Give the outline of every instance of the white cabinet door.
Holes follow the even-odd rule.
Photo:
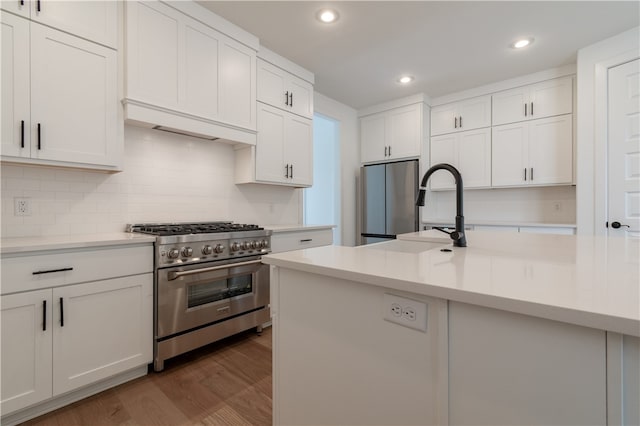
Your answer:
[[[422,109],[420,104],[410,105],[411,106],[395,109],[389,112],[387,116],[389,133],[389,139],[387,143],[388,149],[388,157],[391,159],[398,159],[410,157],[420,156],[422,128]]]
[[[431,138],[430,149],[430,166],[442,163],[447,163],[456,166],[458,162],[457,159],[457,152],[458,134],[448,134]],[[451,189],[455,189],[455,181],[453,175],[445,171],[437,171],[429,179],[431,190]]]
[[[290,165],[289,176],[290,182],[298,186],[311,186],[313,182],[313,164],[312,159],[313,152],[312,141],[313,137],[312,132],[312,121],[308,119],[289,114],[287,118],[284,158],[285,158],[285,163]]]
[[[518,123],[500,126],[494,126],[492,129],[492,186],[510,186],[523,185],[527,183],[528,171],[528,128],[527,123]]]
[[[152,323],[153,311],[153,276],[149,274],[140,275],[57,288],[53,288],[54,318],[55,322],[53,344],[54,373],[53,378],[53,394],[58,395],[91,383],[148,363],[152,361],[153,331]]]
[[[256,129],[256,60],[255,51],[245,47],[238,43],[233,43],[225,35],[221,39],[219,65],[219,74],[220,78],[219,87],[220,96],[219,100],[220,110],[219,120],[227,123],[245,128]]]
[[[118,2],[112,0],[100,1],[96,0],[88,1],[43,1],[31,1],[31,19],[38,22],[113,48],[117,48],[117,22]]]
[[[117,166],[120,153],[117,142],[117,60],[116,51],[32,22],[31,27],[31,118],[32,158],[80,163]]]
[[[286,182],[289,171],[285,169],[284,157],[286,117],[287,113],[279,109],[258,102],[258,135],[257,137],[255,166],[256,170],[256,180],[268,182]]]
[[[573,154],[572,147],[572,114],[536,120],[529,122],[529,183],[534,185],[571,183],[573,174],[572,165]]]
[[[24,157],[30,157],[30,103],[29,54],[30,50],[29,43],[29,21],[11,14],[2,12],[0,16],[1,24],[1,56],[2,64],[1,83],[2,115],[1,128],[1,155],[5,156]],[[16,5],[20,3],[16,1],[10,5]]]
[[[440,163],[449,163],[458,169],[462,175],[464,188],[479,188],[491,186],[491,128],[482,129],[450,134],[431,138],[431,166]],[[438,171],[430,179],[432,190],[441,189],[455,189],[455,181],[451,173]]]
[[[30,17],[31,7],[29,0],[20,1],[22,0],[6,1],[0,1],[0,9],[8,11],[17,15],[22,16],[28,18]]]
[[[458,102],[442,105],[432,108],[431,113],[431,136],[449,133],[476,129],[491,126],[491,96],[482,96]]]
[[[1,311],[0,319],[1,325],[1,397],[0,410],[5,414],[28,406],[52,397],[52,325],[51,290],[47,289],[22,293],[0,297]]]
[[[573,85],[572,78],[568,77],[569,78],[555,79],[531,85],[529,119],[535,119],[571,113],[573,104]]]
[[[184,96],[179,96],[178,103],[183,100],[184,111],[197,116],[206,117],[217,117],[219,113],[219,106],[218,99],[219,95],[218,86],[219,82],[218,69],[220,45],[220,33],[196,21],[186,21],[184,25]],[[173,91],[180,86],[177,75],[164,76],[176,78],[173,83]],[[178,69],[172,67],[172,72]]]
[[[126,85],[127,97],[151,103],[160,106],[177,110],[179,103],[178,68],[182,59],[179,55],[180,35],[180,20],[182,15],[174,9],[159,2],[147,2],[127,1],[126,6]]]
[[[464,188],[482,188],[491,186],[491,128],[485,128],[483,129],[475,130],[459,133],[457,146],[458,152],[457,166],[463,178],[463,182]]]
[[[259,59],[257,76],[258,80],[257,87],[257,100],[304,117],[313,118],[313,88],[312,84],[266,61]]]
[[[492,125],[498,125],[527,120],[533,120],[572,112],[573,98],[573,81],[571,77],[566,77],[546,81],[497,93],[492,96]]]
[[[363,163],[378,161],[386,159],[387,154],[386,133],[386,122],[384,114],[374,114],[376,115],[367,116],[360,119],[361,155],[361,159]]]

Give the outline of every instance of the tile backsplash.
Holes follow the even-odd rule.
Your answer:
[[[142,222],[232,220],[238,222],[265,224],[298,223],[302,190],[268,185],[234,185],[234,157],[233,146],[222,143],[202,140],[126,125],[125,130],[125,157],[123,171],[114,174],[77,170],[1,164],[2,188],[1,233],[5,237],[85,234],[123,231],[127,223]],[[28,216],[14,216],[14,200],[17,196],[29,198],[32,213]]]

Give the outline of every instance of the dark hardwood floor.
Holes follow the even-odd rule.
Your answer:
[[[159,373],[150,372],[147,376],[137,379],[26,422],[24,425],[96,426],[101,425],[272,425],[272,419],[272,338],[271,327],[267,327],[259,337],[254,331],[248,331],[212,344],[192,352],[166,361],[164,370]]]

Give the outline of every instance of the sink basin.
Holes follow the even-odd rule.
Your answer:
[[[443,248],[451,245],[450,243],[430,242],[399,240],[392,240],[390,241],[360,246],[358,247],[361,249],[378,250],[399,252],[408,253],[418,253],[430,250],[436,248]]]

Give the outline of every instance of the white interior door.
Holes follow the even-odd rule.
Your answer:
[[[640,236],[640,59],[610,69],[608,75],[608,84],[609,88],[608,103],[609,107],[608,122],[608,210],[609,233],[614,234],[626,233],[627,235]],[[622,226],[617,228],[611,227],[614,222],[619,222]]]

